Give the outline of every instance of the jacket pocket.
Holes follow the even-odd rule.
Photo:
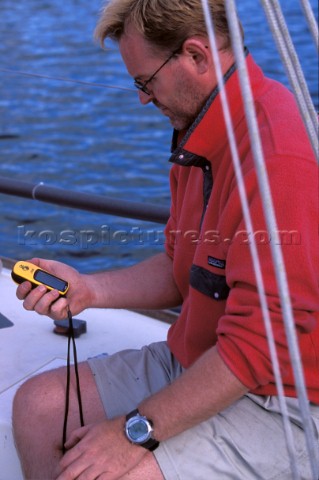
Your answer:
[[[196,265],[192,265],[190,275],[190,284],[193,288],[202,293],[217,300],[224,300],[228,297],[230,289],[226,282],[226,277],[222,275],[217,275],[202,267]]]

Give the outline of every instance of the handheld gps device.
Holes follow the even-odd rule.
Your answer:
[[[68,290],[69,286],[68,282],[52,274],[29,262],[23,261],[18,261],[14,266],[11,273],[12,278],[18,285],[25,281],[29,281],[32,285],[33,289],[39,285],[43,285],[49,290],[58,290],[60,295],[61,296],[65,296]]]

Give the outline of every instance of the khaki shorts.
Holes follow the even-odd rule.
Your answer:
[[[179,435],[161,443],[154,453],[165,480],[292,480],[292,476],[286,445],[281,415],[277,397],[265,397],[248,394],[228,408],[210,419]],[[126,414],[138,406],[143,399],[155,393],[170,383],[182,373],[183,369],[172,355],[165,342],[159,342],[139,350],[126,350],[111,356],[100,356],[89,360],[106,413],[109,418]],[[297,464],[300,472],[300,478],[304,480],[312,480],[309,460],[305,442],[305,438],[298,410],[298,403],[296,399],[286,398],[295,443]],[[319,406],[310,406],[317,445],[315,451],[319,452]],[[319,453],[316,460],[319,472]]]

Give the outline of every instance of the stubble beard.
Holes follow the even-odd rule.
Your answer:
[[[199,90],[198,86],[184,78],[176,78],[174,90],[176,93],[169,105],[162,105],[155,100],[153,103],[162,111],[163,115],[168,117],[172,126],[179,131],[189,128],[199,114],[206,102],[208,97],[203,92]]]

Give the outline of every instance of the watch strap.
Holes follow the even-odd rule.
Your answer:
[[[126,421],[127,421],[131,418],[135,416],[139,416],[137,415],[141,416],[138,409],[134,409],[134,410],[127,414],[126,417]]]
[[[152,452],[159,446],[159,441],[156,440],[152,438],[150,438],[150,439],[142,444],[140,445],[143,447]]]

